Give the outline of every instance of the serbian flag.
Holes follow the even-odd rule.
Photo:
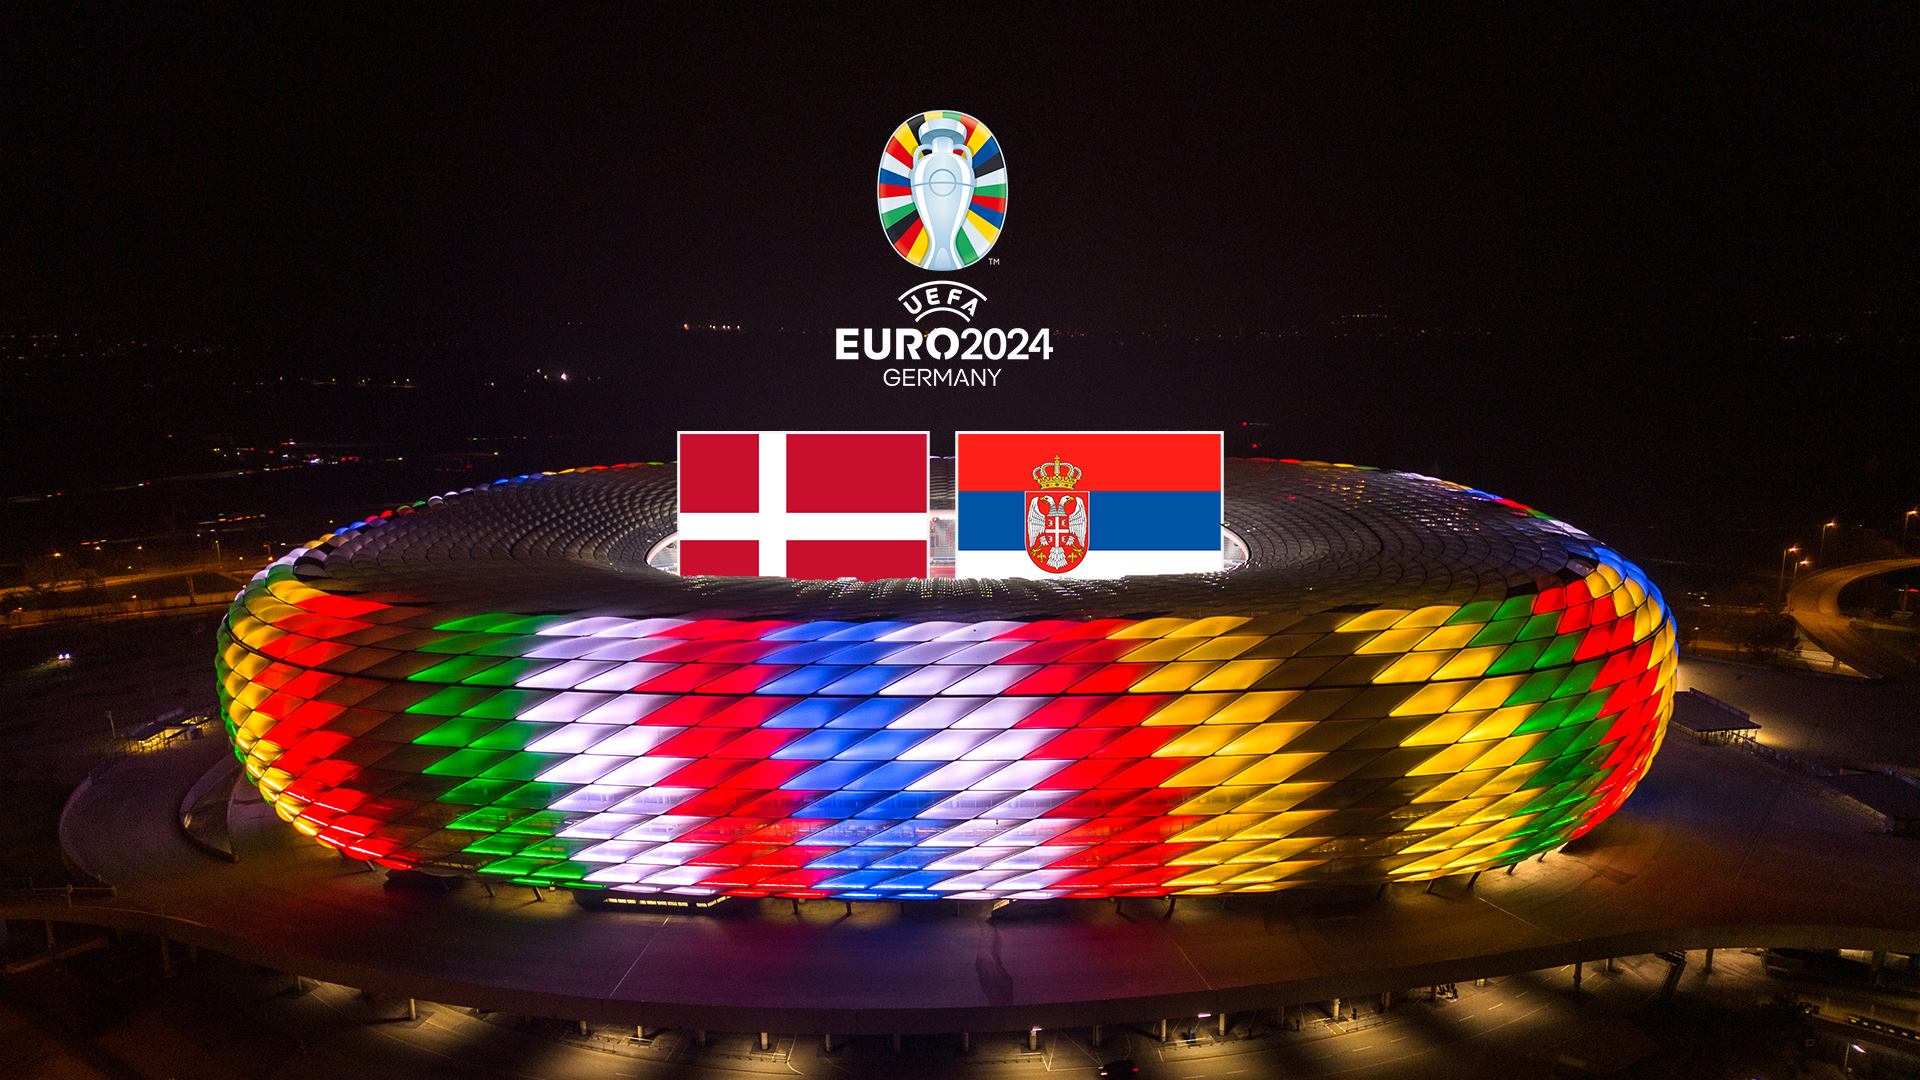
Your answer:
[[[679,432],[679,566],[682,576],[707,575],[867,580],[927,577],[929,537],[928,432]]]
[[[1222,570],[1222,507],[1224,444],[1222,432],[959,432],[956,436],[957,536],[956,577],[1109,578],[1134,575],[1212,572]]]

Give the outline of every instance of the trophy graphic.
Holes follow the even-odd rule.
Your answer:
[[[941,118],[926,121],[919,132],[920,146],[915,150],[911,174],[911,197],[931,246],[922,266],[932,270],[955,270],[965,266],[954,244],[972,199],[975,183],[971,149],[967,146],[965,126],[958,120]]]

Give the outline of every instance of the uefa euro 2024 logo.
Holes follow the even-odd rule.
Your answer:
[[[991,130],[968,114],[951,111],[931,111],[914,116],[898,127],[886,144],[879,166],[877,194],[881,223],[892,246],[907,261],[926,270],[949,271],[965,268],[986,256],[1002,229],[1006,209],[1007,179],[1004,156]]]

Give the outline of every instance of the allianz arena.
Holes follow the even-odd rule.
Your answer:
[[[1321,463],[1227,461],[1225,523],[1245,549],[1245,563],[1217,574],[1078,581],[909,579],[870,583],[679,577],[648,565],[675,528],[675,468],[632,465],[523,476],[417,503],[332,533],[273,562],[238,595],[221,630],[216,659],[228,732],[248,777],[283,818],[321,843],[382,865],[679,902],[734,895],[881,900],[1157,896],[1422,880],[1508,865],[1581,836],[1624,802],[1659,747],[1671,706],[1676,662],[1673,619],[1641,571],[1580,531],[1508,500],[1428,477]],[[951,463],[934,462],[934,507],[953,507]]]

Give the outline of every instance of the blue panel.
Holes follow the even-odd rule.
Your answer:
[[[819,669],[846,673],[839,679],[821,688],[830,693],[859,695],[872,694],[918,670],[917,667],[902,665],[885,667],[879,666],[852,669],[848,674],[848,669],[837,667]],[[789,676],[801,673],[797,671]]]
[[[838,791],[824,796],[808,805],[792,816],[797,818],[818,819],[836,819],[850,817],[884,796],[871,793]]]
[[[946,799],[950,793],[943,791],[912,791],[886,797],[861,812],[860,816],[867,818],[888,818],[897,819],[914,817]]]
[[[867,642],[845,646],[822,660],[828,664],[869,665],[920,644],[916,642],[890,641],[886,642]],[[827,641],[818,644],[832,644]]]
[[[849,642],[869,641],[890,633],[916,624],[894,621],[877,621],[873,622],[854,624],[822,639]]]
[[[763,664],[810,664],[847,647],[843,643],[811,641],[807,642],[798,642],[754,662]]]
[[[873,768],[873,763],[858,761],[829,761],[798,776],[784,785],[785,790],[830,790],[844,787]]]
[[[898,849],[849,847],[812,860],[807,866],[808,869],[858,870]]]
[[[870,698],[826,725],[835,729],[877,729],[884,728],[893,721],[912,709],[924,704],[924,699],[909,697]]]
[[[881,766],[863,774],[857,779],[838,786],[867,791],[900,791],[935,769],[948,763],[942,762],[899,762],[895,761]],[[871,763],[851,761],[833,761],[827,765],[856,765],[865,768]],[[790,786],[804,788],[812,785],[795,784]]]
[[[954,875],[954,871],[915,871],[877,882],[862,882],[876,889],[888,890],[903,889],[922,890],[927,889]],[[868,875],[876,871],[862,871]]]
[[[1217,491],[1140,492],[1090,491],[1089,549],[1094,550],[1217,550],[1220,545],[1221,497]],[[959,547],[963,550],[1022,550],[1024,546],[1024,492],[960,492],[958,496]]]
[[[892,761],[902,753],[936,733],[934,729],[884,729],[869,735],[857,744],[835,756],[851,760]],[[815,734],[830,735],[848,734],[857,736],[864,733],[857,731],[846,731],[829,729]]]
[[[853,698],[823,698],[803,699],[763,723],[762,727],[779,729],[818,728],[856,704],[861,699]]]
[[[895,874],[890,871],[855,871],[828,879],[815,887],[820,888],[856,888],[870,886]]]
[[[755,693],[766,695],[802,695],[814,693],[834,681],[857,669],[841,667],[807,666],[798,669],[758,689]]]
[[[841,621],[817,621],[799,624],[762,635],[760,640],[775,641],[811,641],[848,628],[858,624]]]
[[[941,848],[905,848],[871,864],[871,869],[910,870],[917,870],[954,852],[949,849]],[[933,882],[926,882],[915,887],[925,887]],[[944,877],[953,875],[950,871],[938,876]]]
[[[826,761],[853,747],[868,736],[866,732],[858,730],[832,730],[824,729],[814,731],[774,752],[772,758],[776,760],[801,760]]]

